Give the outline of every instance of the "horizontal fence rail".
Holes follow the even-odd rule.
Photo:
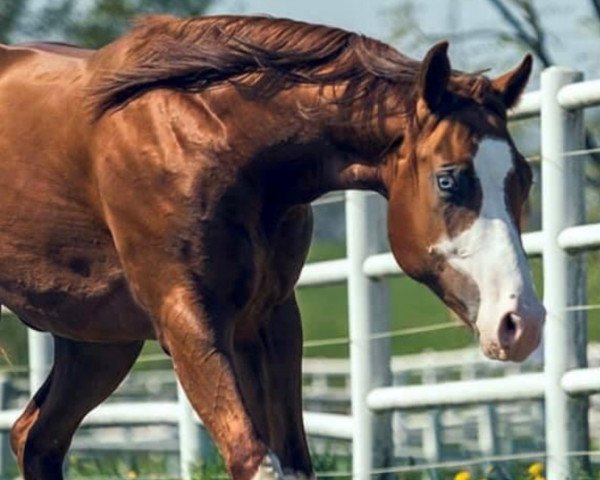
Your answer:
[[[382,411],[394,409],[417,409],[463,405],[491,402],[498,402],[535,399],[543,397],[544,391],[544,373],[527,373],[508,377],[488,379],[482,379],[410,386],[380,388],[372,390],[369,394],[367,399],[368,407],[375,411]]]
[[[180,406],[177,401],[164,401],[160,402],[123,402],[103,405],[98,407],[87,415],[82,424],[87,427],[127,426],[158,425],[162,424],[171,425],[177,425],[179,421],[179,411]],[[304,412],[304,421],[306,430],[309,435],[348,440],[352,438],[353,424],[351,416],[338,414],[315,412]],[[22,409],[0,410],[0,431],[8,431],[22,413]],[[193,419],[196,423],[202,424],[194,414]]]
[[[348,259],[339,259],[312,263],[304,267],[298,283],[299,287],[330,285],[347,281],[348,277]],[[563,230],[558,237],[558,244],[562,249],[573,251],[600,247],[600,223],[570,227]],[[363,266],[364,275],[374,278],[399,275],[404,275],[391,253],[381,253],[366,257]],[[523,233],[522,239],[525,252],[530,256],[537,256],[542,254],[544,238],[541,231]]]

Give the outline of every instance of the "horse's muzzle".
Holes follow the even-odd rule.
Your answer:
[[[486,331],[490,334],[482,332],[480,342],[483,352],[490,358],[505,361],[521,362],[527,358],[539,345],[541,338],[547,310],[537,300],[525,306],[507,310],[501,316],[495,329]]]

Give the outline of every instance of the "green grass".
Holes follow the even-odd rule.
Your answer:
[[[305,341],[343,337],[348,336],[347,318],[348,314],[346,293],[346,285],[330,286],[298,289],[298,297],[303,318]],[[388,279],[391,307],[390,330],[394,330],[445,323],[451,321],[453,317],[439,299],[424,286],[406,277],[393,277]],[[392,338],[392,351],[394,355],[417,353],[427,350],[445,350],[461,348],[477,344],[467,328],[461,326],[459,328]],[[600,251],[585,253],[588,273],[588,304],[600,304]],[[340,258],[345,254],[344,247],[339,244],[316,244],[311,249],[309,261],[317,261]],[[348,347],[344,345],[305,348],[305,356],[345,357],[348,353]],[[587,311],[589,341],[600,342],[600,308]],[[542,263],[539,257],[530,261],[532,272],[538,295],[543,296],[542,279]]]
[[[345,285],[324,286],[298,289],[298,298],[303,319],[305,341],[342,337],[348,336],[347,315],[347,290]],[[394,277],[387,280],[391,305],[390,330],[395,330],[450,322],[452,317],[443,305],[428,289],[414,281],[405,277]],[[434,333],[428,333],[392,338],[392,352],[396,355],[415,353],[428,349],[441,350],[464,347],[473,343],[473,336],[465,327]],[[309,261],[318,261],[344,257],[345,252],[342,244],[318,243],[311,248]],[[305,356],[343,357],[348,355],[348,348],[345,344],[305,349]]]
[[[21,365],[27,365],[27,330],[24,325],[20,322],[16,316],[12,315],[2,315],[0,322],[0,366]]]
[[[388,478],[396,480],[422,480],[424,472],[436,473],[436,480],[544,480],[544,466],[533,458],[529,460],[521,460],[498,462],[493,465],[487,464],[466,465],[462,467],[428,469],[424,467],[420,469],[410,461],[398,459],[394,465],[398,467],[413,466],[417,468],[408,472],[398,472]],[[86,466],[79,461],[72,462],[68,471],[69,477],[73,480],[83,480],[95,478],[138,480],[152,480],[158,478],[162,480],[178,480],[178,477],[166,475],[163,470],[148,470],[152,463],[147,464],[139,463],[132,465],[112,457],[101,462],[93,462]],[[313,455],[313,462],[314,470],[320,474],[335,473],[335,478],[342,480],[350,480],[350,475],[343,474],[352,470],[351,457],[347,454],[325,452],[317,455]],[[218,458],[215,462],[198,465],[193,468],[192,480],[225,480],[229,478],[222,460]],[[578,462],[571,462],[571,479],[576,480],[590,480],[595,477],[582,468]],[[530,469],[537,464],[536,471]]]
[[[115,453],[86,456],[70,455],[68,459],[68,476],[71,480],[104,479],[147,480],[159,478],[163,480],[178,480],[178,476],[168,476],[167,471],[167,455],[158,453],[138,453],[129,457]],[[321,473],[328,472],[349,472],[352,467],[349,452],[345,454],[328,452],[312,456],[314,470]],[[192,466],[192,480],[216,480],[229,478],[222,457],[217,455],[213,460]],[[336,477],[342,479],[347,477]]]

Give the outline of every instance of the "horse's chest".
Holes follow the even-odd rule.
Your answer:
[[[239,267],[238,288],[231,292],[235,300],[240,307],[243,317],[267,317],[270,310],[276,305],[282,302],[290,296],[299,276],[309,248],[312,229],[312,217],[310,211],[307,207],[296,207],[288,212],[280,221],[274,231],[267,235],[260,227],[254,230],[250,257],[240,261]]]

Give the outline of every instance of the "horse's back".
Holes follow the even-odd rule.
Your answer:
[[[94,53],[94,50],[83,48],[76,45],[59,42],[34,42],[32,43],[25,43],[20,45],[23,47],[27,47],[36,50],[74,58],[87,59]]]
[[[12,69],[18,70],[29,66],[36,63],[46,63],[49,68],[60,64],[61,60],[87,60],[95,51],[82,48],[72,45],[48,42],[36,42],[11,45],[0,44],[0,75],[7,73]]]

